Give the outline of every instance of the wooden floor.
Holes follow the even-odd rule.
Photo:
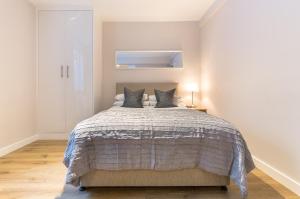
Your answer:
[[[200,187],[194,188],[191,187],[179,188],[97,188],[89,189],[85,192],[79,192],[77,188],[64,185],[64,181],[66,170],[62,162],[64,151],[66,145],[66,141],[37,141],[23,148],[4,157],[0,158],[0,199],[91,199],[180,199],[239,199],[239,190],[232,182],[227,193],[215,187],[211,188]],[[255,170],[249,177],[249,199],[300,199],[294,194],[278,183],[267,176],[259,170]]]

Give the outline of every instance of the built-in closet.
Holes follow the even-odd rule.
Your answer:
[[[38,63],[37,72],[38,76],[37,81],[37,131],[41,134],[45,133],[50,134],[65,134],[70,132],[78,122],[93,115],[93,87],[92,82],[93,40],[93,16],[92,11],[38,11],[38,48],[37,52]]]

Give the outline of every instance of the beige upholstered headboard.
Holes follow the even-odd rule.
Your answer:
[[[167,82],[165,83],[117,83],[116,86],[116,94],[123,94],[124,92],[124,87],[126,87],[132,90],[145,89],[145,93],[149,95],[154,95],[154,89],[164,90],[162,91],[170,90],[176,88],[176,92],[178,89],[178,83],[175,83]]]

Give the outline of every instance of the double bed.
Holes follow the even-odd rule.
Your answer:
[[[70,134],[68,145],[65,154],[64,162],[68,169],[66,182],[75,186],[90,187],[167,186],[227,186],[231,178],[239,187],[243,198],[247,197],[247,175],[254,167],[251,155],[243,138],[239,131],[226,121],[205,113],[183,107],[163,108],[146,107],[142,108],[127,108],[115,106],[107,110],[103,111],[88,119],[79,123]],[[169,90],[177,87],[177,83],[117,83],[116,88],[116,94],[123,93],[124,86],[134,90],[143,88],[148,95],[153,94],[153,89]]]

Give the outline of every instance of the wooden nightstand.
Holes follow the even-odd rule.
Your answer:
[[[197,108],[199,107],[195,108],[196,110],[207,113],[207,109],[205,108]]]
[[[206,108],[196,107],[192,108],[188,107],[187,108],[196,110],[207,113],[207,109]]]

